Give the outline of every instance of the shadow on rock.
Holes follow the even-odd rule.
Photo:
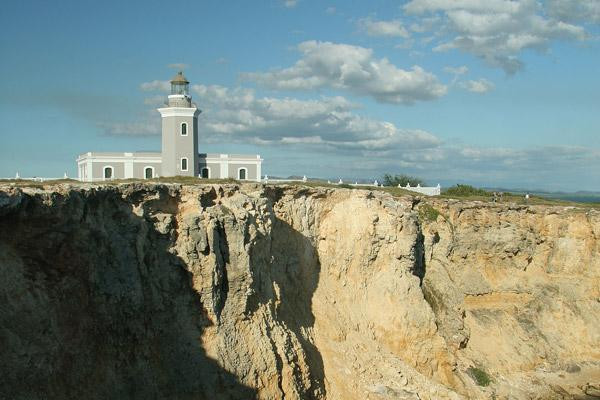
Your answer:
[[[117,189],[106,188],[99,191],[72,191],[66,196],[47,194],[24,195],[19,205],[0,215],[0,305],[0,398],[23,399],[104,399],[108,398],[231,399],[253,399],[257,395],[254,389],[245,386],[206,355],[200,340],[203,331],[209,323],[199,297],[192,287],[191,278],[181,259],[169,252],[173,238],[155,229],[156,223],[149,216],[137,216]],[[168,210],[164,211],[163,229],[169,229]]]
[[[315,318],[312,312],[312,297],[317,288],[321,268],[317,251],[312,241],[281,219],[275,219],[272,237],[272,254],[273,258],[271,274],[273,281],[280,287],[280,303],[277,310],[277,318],[283,321],[288,328],[295,333],[306,355],[306,361],[310,370],[311,386],[306,398],[324,398],[326,394],[324,379],[324,368],[321,354],[308,336],[315,323]]]

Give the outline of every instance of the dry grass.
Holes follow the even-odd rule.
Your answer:
[[[105,185],[115,185],[133,183],[171,183],[188,185],[207,184],[241,183],[242,182],[232,179],[203,179],[194,177],[177,176],[173,177],[163,178],[141,179],[134,178],[128,179],[115,179],[108,181],[99,181],[91,183],[85,183],[72,179],[43,180],[43,182],[37,181],[18,179],[17,180],[13,179],[8,180],[4,179],[0,179],[0,184],[9,185],[19,187],[35,187],[42,188],[48,186],[63,184],[84,185],[82,184]]]
[[[339,188],[349,189],[381,191],[389,193],[394,196],[398,197],[403,196],[414,196],[420,194],[413,192],[401,188],[393,187],[377,187],[366,185],[355,185],[343,184],[339,185],[334,183],[329,183],[321,181],[308,181],[306,182],[296,182],[274,183],[269,183],[269,185],[303,186],[306,187]]]
[[[568,207],[570,206],[574,207],[600,209],[600,203],[587,203],[553,199],[537,196],[530,195],[530,198],[526,202],[524,195],[518,194],[504,193],[502,200],[498,200],[498,204],[509,203],[521,205],[543,205]],[[488,196],[463,196],[465,197],[452,196],[442,193],[442,195],[436,197],[438,198],[460,200],[473,201],[479,201],[492,203],[492,193]]]
[[[103,182],[94,182],[93,185],[115,185],[131,183],[165,183],[189,185],[256,183],[252,181],[240,181],[233,179],[206,179],[194,177],[176,176],[170,177],[147,179],[119,179]],[[402,188],[392,187],[384,187],[339,185],[320,181],[309,181],[305,182],[268,183],[269,185],[334,188],[342,188],[381,191],[388,193],[395,197],[411,196],[425,199],[429,197]],[[517,194],[505,193],[499,204],[506,203],[521,205],[539,205],[573,207],[581,209],[600,209],[600,203],[587,203],[550,199],[543,197],[531,196],[526,203],[523,195]],[[0,179],[0,185],[8,185],[16,187],[25,187],[42,188],[60,184],[82,185],[83,183],[73,179],[65,179],[49,180],[42,182],[28,180]],[[451,199],[465,201],[478,201],[492,203],[492,195],[486,196],[452,196],[442,193],[442,195],[433,197],[431,199]]]
[[[76,180],[72,179],[66,179],[46,180],[42,182],[38,181],[29,180],[21,179],[0,179],[0,185],[6,185],[18,187],[31,187],[42,188],[46,186],[62,184],[80,184],[80,182]]]

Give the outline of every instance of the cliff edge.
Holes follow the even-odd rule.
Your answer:
[[[189,185],[131,184],[113,185],[62,185],[43,188],[0,188],[0,398],[21,399],[122,398],[241,399],[600,399],[600,212],[584,208],[496,204],[405,196],[400,198],[378,191],[250,184]]]

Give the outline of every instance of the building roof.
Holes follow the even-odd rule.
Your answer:
[[[173,84],[189,84],[182,71],[179,71],[172,79],[170,82]]]
[[[162,158],[162,152],[88,152],[79,155],[78,159],[82,159],[91,158],[91,159],[98,158],[117,158],[130,159],[141,158],[145,159],[152,158],[156,158],[160,161]]]

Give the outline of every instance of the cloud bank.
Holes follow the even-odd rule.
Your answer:
[[[435,29],[442,38],[439,43],[433,50],[439,52],[455,49],[474,55],[492,66],[501,68],[508,74],[513,74],[524,66],[520,56],[523,51],[530,49],[545,51],[553,40],[583,40],[587,37],[584,27],[570,22],[582,17],[586,12],[590,20],[598,19],[598,2],[590,0],[586,1],[556,0],[550,1],[547,9],[535,0],[489,0],[485,1],[467,0],[413,0],[402,6],[405,13],[418,17],[439,18],[440,22],[429,29]]]
[[[379,20],[374,20],[371,18],[360,19],[358,23],[359,28],[364,31],[370,36],[398,37],[405,38],[410,37],[410,32],[405,28],[400,20],[393,20],[389,21]]]
[[[379,59],[374,58],[372,50],[364,47],[327,42],[307,41],[299,44],[297,48],[302,57],[291,67],[268,72],[248,73],[243,74],[242,78],[272,89],[283,90],[312,90],[320,88],[328,88],[340,90],[363,96],[369,96],[381,103],[404,104],[409,105],[416,102],[436,99],[446,94],[448,88],[439,82],[436,76],[415,65],[409,70],[399,69],[385,58]]]
[[[359,107],[343,97],[324,97],[314,100],[302,100],[290,98],[257,97],[253,90],[240,88],[232,89],[216,85],[193,85],[192,89],[197,102],[206,106],[205,119],[202,123],[205,131],[216,140],[222,140],[224,135],[229,141],[242,141],[264,144],[305,144],[335,151],[379,151],[399,147],[409,149],[426,148],[438,146],[442,142],[430,133],[418,130],[403,130],[388,122],[379,121],[358,115],[354,111]]]

